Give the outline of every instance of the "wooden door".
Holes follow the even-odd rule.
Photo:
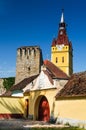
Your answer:
[[[39,120],[42,121],[49,121],[50,117],[50,113],[49,104],[46,98],[44,97],[43,96],[39,104],[38,117]]]

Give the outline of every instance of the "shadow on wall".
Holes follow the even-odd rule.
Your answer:
[[[51,113],[50,120],[49,122],[52,123],[56,123],[57,117],[54,117],[55,105],[55,101],[53,101]]]
[[[18,98],[8,97],[4,98],[6,97],[0,97],[0,118],[7,118],[5,119],[12,118],[23,118],[23,113],[24,115],[23,111],[24,113],[24,108],[22,100]]]

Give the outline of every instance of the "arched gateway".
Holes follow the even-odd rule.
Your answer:
[[[49,121],[50,117],[50,110],[48,101],[45,96],[42,96],[39,102],[38,111],[38,120],[43,121]]]

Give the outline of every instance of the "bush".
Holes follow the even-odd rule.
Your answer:
[[[9,90],[11,86],[15,83],[15,77],[10,77],[8,78],[4,78],[3,85],[6,89],[7,90]]]

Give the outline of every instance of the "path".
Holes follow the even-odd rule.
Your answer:
[[[34,128],[43,127],[65,127],[62,125],[52,124],[42,121],[33,121],[22,119],[13,119],[5,120],[7,119],[3,120],[5,119],[1,120],[0,121],[0,130],[3,130],[1,129],[8,130],[6,129],[11,130],[17,130],[15,129],[19,130],[17,129],[22,130],[27,130],[25,129],[36,127]]]

